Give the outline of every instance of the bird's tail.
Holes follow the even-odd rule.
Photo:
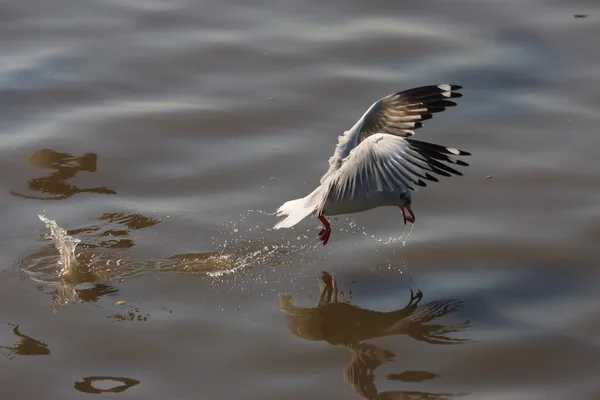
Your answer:
[[[273,229],[288,228],[292,227],[314,212],[319,211],[322,209],[327,191],[325,186],[320,186],[304,198],[297,199],[288,201],[281,206],[277,211],[276,215],[279,217],[286,216],[286,218],[278,222]]]

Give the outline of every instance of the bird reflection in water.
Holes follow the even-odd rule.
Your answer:
[[[81,280],[69,281],[61,281],[52,285],[51,294],[53,307],[52,311],[55,315],[61,308],[69,304],[76,303],[97,303],[101,297],[118,294],[118,289],[113,285],[103,282],[93,282],[97,278],[91,273],[89,278],[82,278]]]
[[[41,192],[45,196],[36,196],[19,193],[15,191],[11,191],[12,195],[23,198],[42,200],[61,200],[66,199],[80,193],[90,193],[112,195],[117,194],[114,190],[103,187],[99,187],[82,189],[68,182],[71,179],[79,172],[96,172],[97,168],[97,155],[93,153],[87,153],[80,157],[74,156],[68,153],[60,153],[50,149],[43,149],[35,152],[28,157],[28,161],[32,166],[43,169],[50,169],[55,170],[46,176],[29,180],[28,185],[31,190],[37,192]]]
[[[411,291],[411,298],[408,304],[402,309],[390,312],[380,312],[361,308],[346,302],[337,302],[337,287],[334,277],[323,271],[320,298],[315,308],[299,307],[292,303],[292,296],[285,294],[281,296],[281,309],[286,318],[287,326],[291,333],[306,340],[315,341],[325,341],[335,346],[349,349],[352,357],[344,372],[345,379],[354,392],[362,399],[375,400],[414,400],[418,399],[431,400],[439,400],[451,398],[462,394],[442,393],[429,393],[417,391],[388,391],[379,393],[375,384],[374,370],[392,359],[394,355],[391,351],[361,342],[374,338],[404,334],[420,342],[442,345],[464,343],[466,339],[451,338],[450,334],[464,330],[470,325],[469,321],[455,325],[427,324],[435,319],[456,311],[461,302],[454,300],[433,301],[419,306],[423,296],[420,290],[416,295]],[[388,375],[388,380],[398,380],[406,382],[418,382],[438,377],[438,375],[424,371],[406,371],[399,374]]]
[[[44,342],[34,339],[29,336],[22,334],[19,330],[20,326],[8,323],[9,325],[14,327],[13,332],[16,337],[15,345],[9,346],[0,346],[0,349],[9,350],[8,356],[9,360],[14,358],[18,355],[23,356],[50,355],[50,351],[48,347]]]
[[[74,387],[77,390],[81,392],[93,394],[110,393],[120,393],[130,388],[139,384],[139,380],[123,377],[101,376],[94,377],[90,377],[82,378],[82,381],[75,382]],[[108,382],[113,382],[120,383],[118,385],[104,389],[97,388],[92,385],[95,383],[101,383],[105,384]]]
[[[100,224],[89,225],[78,229],[67,231],[69,235],[76,236],[82,240],[80,247],[88,249],[94,248],[117,249],[122,249],[134,247],[135,243],[130,236],[131,232],[155,226],[162,221],[136,213],[132,213],[112,212],[113,213],[105,213],[96,219]]]
[[[82,302],[93,303],[97,303],[101,297],[105,296],[114,295],[118,293],[118,289],[110,284],[106,283],[98,282],[100,283],[95,283],[89,287],[80,287],[75,289],[77,294],[77,298]]]

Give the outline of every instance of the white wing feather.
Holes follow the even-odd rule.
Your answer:
[[[404,158],[408,149],[408,142],[401,137],[379,133],[367,138],[358,146],[353,149],[332,178],[330,182],[330,193],[331,199],[337,202],[346,201],[357,198],[366,198],[375,192],[392,191],[397,191],[401,192],[414,189],[411,183],[418,180],[406,166],[407,163]]]
[[[463,175],[445,163],[460,165],[464,166],[469,164],[456,159],[451,155],[469,155],[469,153],[455,149],[382,133],[377,133],[368,137],[355,147],[343,161],[341,167],[330,177],[328,197],[335,202],[342,202],[360,198],[365,199],[375,192],[390,192],[403,193],[409,190],[415,191],[415,186],[426,186],[425,181],[439,181],[430,172],[444,176]]]
[[[334,153],[329,160],[329,169],[319,182],[324,184],[341,166],[345,159],[354,148],[371,135],[378,133],[384,133],[401,137],[409,137],[415,134],[414,130],[421,128],[424,121],[432,118],[433,114],[444,111],[448,107],[452,107],[457,104],[448,99],[457,98],[463,95],[454,91],[462,88],[457,85],[443,84],[419,87],[388,95],[373,103],[355,124],[353,127],[338,137],[338,142]]]

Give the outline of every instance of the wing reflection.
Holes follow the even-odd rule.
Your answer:
[[[295,306],[290,295],[281,295],[281,309],[286,319],[288,329],[293,334],[301,338],[312,341],[324,341],[336,346],[348,349],[351,353],[351,360],[344,370],[345,379],[354,392],[361,398],[370,400],[397,399],[409,400],[414,399],[441,400],[461,395],[449,393],[432,393],[409,391],[388,391],[379,393],[375,384],[375,369],[394,358],[394,353],[373,345],[360,342],[374,338],[404,334],[418,341],[431,344],[446,345],[462,343],[467,339],[455,339],[449,335],[464,330],[469,326],[469,322],[453,325],[429,324],[433,320],[458,310],[460,302],[455,300],[434,301],[420,306],[422,295],[420,291],[416,295],[411,295],[411,300],[404,308],[389,312],[380,312],[366,309],[344,302],[338,302],[336,281],[328,272],[323,272],[320,297],[316,307],[311,308]],[[438,375],[425,371],[406,371],[400,374],[389,375],[387,380],[400,380],[406,382],[417,382],[436,378]]]
[[[14,326],[13,332],[16,337],[15,345],[11,346],[0,346],[0,349],[9,350],[9,359],[12,359],[18,355],[23,356],[49,355],[50,351],[48,347],[44,342],[34,339],[19,332],[19,325],[10,324],[8,325]]]
[[[78,299],[83,302],[98,302],[100,298],[104,296],[113,295],[118,293],[118,289],[110,284],[104,283],[94,283],[91,287],[83,288],[76,288],[75,290],[77,294]]]
[[[50,292],[53,307],[52,312],[56,314],[63,307],[69,304],[76,303],[97,303],[101,297],[114,295],[119,292],[117,288],[107,283],[99,282],[94,282],[91,277],[89,280],[75,281],[60,281],[57,283],[49,284],[48,287],[42,286],[39,288]]]
[[[50,149],[43,149],[35,152],[28,157],[28,162],[33,166],[38,168],[55,170],[46,176],[29,180],[28,185],[32,191],[43,193],[45,196],[37,196],[22,194],[15,191],[9,192],[15,196],[29,199],[46,200],[63,200],[80,193],[90,193],[112,195],[117,193],[114,190],[103,187],[99,187],[82,189],[68,182],[71,179],[79,172],[96,172],[97,168],[97,155],[93,153],[88,153],[80,157],[74,156],[68,153],[60,153]]]
[[[102,224],[89,226],[73,230],[66,232],[71,236],[75,235],[82,240],[80,247],[87,248],[130,248],[135,245],[134,241],[128,235],[133,231],[154,226],[161,221],[135,213],[130,213],[114,212],[112,213],[106,213],[96,218]]]

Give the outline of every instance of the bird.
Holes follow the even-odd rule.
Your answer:
[[[412,194],[416,187],[427,187],[426,181],[439,182],[437,176],[463,175],[460,171],[449,165],[464,166],[470,165],[455,156],[470,156],[469,152],[455,148],[412,139],[416,130],[422,127],[424,121],[432,118],[434,114],[458,104],[451,100],[462,97],[460,85],[442,84],[416,87],[384,96],[371,105],[354,126],[340,135],[333,155],[328,160],[329,168],[320,180],[320,185],[305,197],[287,201],[276,210],[276,217],[285,217],[275,224],[274,229],[291,228],[313,213],[323,225],[318,237],[324,246],[328,243],[331,233],[331,226],[326,216],[357,213],[385,206],[399,207],[405,223],[415,223],[415,214],[411,208]]]

